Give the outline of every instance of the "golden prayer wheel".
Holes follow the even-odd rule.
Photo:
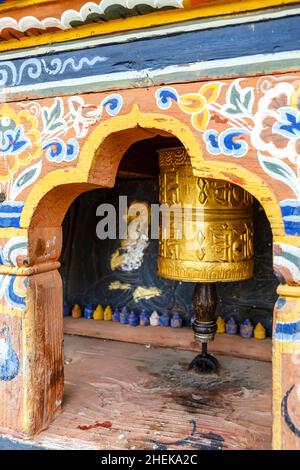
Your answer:
[[[161,276],[179,281],[198,282],[225,282],[249,279],[253,273],[253,240],[252,199],[251,195],[240,187],[228,182],[197,177],[193,175],[190,159],[184,147],[159,150],[160,182],[160,194],[161,216],[158,265],[158,271]]]
[[[207,342],[213,340],[217,328],[215,319],[216,297],[215,283],[246,280],[253,276],[253,241],[252,196],[240,187],[229,182],[194,176],[189,156],[183,146],[159,150],[160,179],[159,183],[161,216],[160,222],[158,269],[159,275],[174,280],[190,282],[196,282],[193,304],[196,317],[193,326],[196,339],[202,344],[202,353],[195,358],[190,367],[202,372],[210,372],[218,369],[218,361],[207,352]]]

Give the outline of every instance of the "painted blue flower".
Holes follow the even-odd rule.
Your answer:
[[[232,156],[238,158],[243,157],[247,153],[248,149],[248,145],[246,141],[239,137],[249,135],[249,131],[245,129],[239,128],[230,128],[220,133],[213,129],[207,131],[203,134],[203,138],[206,144],[207,151],[213,155],[219,155],[223,154],[228,156]]]
[[[121,95],[117,94],[111,94],[104,99],[102,103],[101,103],[103,108],[105,108],[107,113],[111,116],[116,116],[119,112],[121,109],[123,105],[123,99]]]
[[[160,109],[165,110],[170,108],[172,104],[172,100],[177,102],[179,98],[178,93],[176,89],[172,87],[165,87],[157,90],[155,94],[156,99],[156,103],[157,105]]]
[[[24,130],[23,126],[17,126],[13,129],[10,129],[0,132],[0,153],[5,154],[9,154],[11,155],[19,153],[26,149],[31,143],[29,138],[24,135]]]
[[[295,109],[296,108],[290,107],[283,107],[278,110],[279,111],[280,119],[274,124],[273,129],[274,132],[281,134],[281,135],[290,139],[296,139],[300,137],[300,112]]]
[[[65,143],[61,138],[56,138],[47,142],[43,146],[43,150],[46,150],[46,156],[49,161],[57,163],[65,162],[69,162],[73,160],[78,156],[79,150],[79,146],[78,142],[75,138],[71,138]]]

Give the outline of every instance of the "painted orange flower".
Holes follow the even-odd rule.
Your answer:
[[[7,104],[0,105],[0,181],[4,182],[10,180],[22,165],[27,165],[32,160],[37,158],[41,155],[42,149],[41,138],[36,117],[26,110],[23,110],[17,113],[11,106]]]
[[[192,93],[181,95],[178,100],[178,104],[181,109],[186,113],[192,115],[191,120],[192,124],[197,130],[204,131],[209,123],[210,117],[209,104],[213,103],[218,97],[220,92],[221,84],[217,82],[204,85],[200,88],[199,93]]]

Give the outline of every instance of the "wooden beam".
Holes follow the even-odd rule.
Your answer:
[[[113,322],[88,320],[83,318],[76,319],[67,316],[64,320],[64,333],[69,334],[83,336],[141,344],[149,344],[155,347],[164,347],[188,350],[199,351],[199,347],[190,328],[180,328],[176,329],[169,327],[141,327],[143,326],[133,327]],[[209,348],[210,352],[217,354],[271,362],[272,358],[272,342],[270,338],[263,340],[245,339],[237,335],[217,334],[214,342],[210,343]]]

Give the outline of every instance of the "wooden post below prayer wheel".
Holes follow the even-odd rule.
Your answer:
[[[200,354],[194,358],[190,365],[190,369],[195,369],[199,371],[208,373],[214,371],[216,372],[219,368],[219,364],[216,358],[207,352],[207,344],[209,341],[213,341],[217,330],[216,318],[215,311],[216,311],[217,299],[216,288],[215,283],[197,283],[194,292],[193,305],[195,313],[195,319],[192,326],[195,337],[200,343],[202,348],[201,354]]]

